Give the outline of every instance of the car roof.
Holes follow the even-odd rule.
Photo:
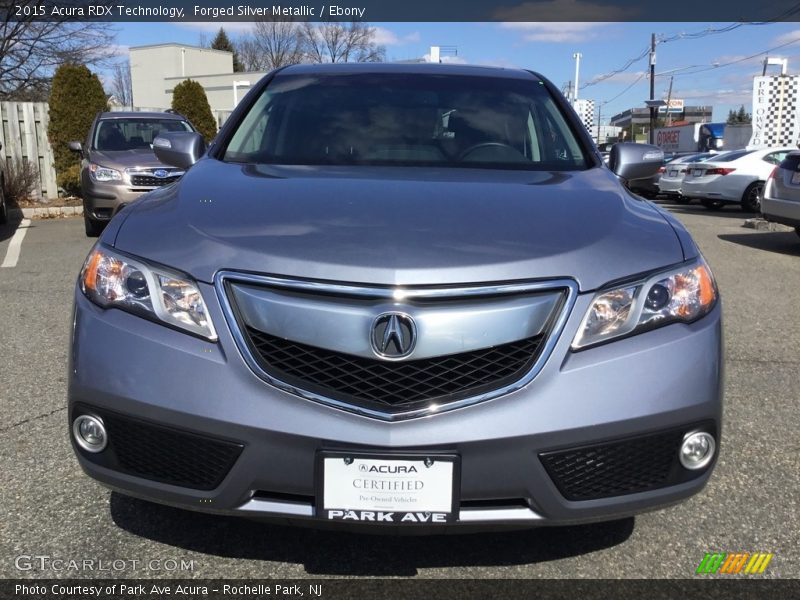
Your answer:
[[[537,81],[541,78],[534,73],[521,69],[516,69],[475,65],[424,63],[323,63],[321,64],[306,64],[287,66],[278,73],[285,74],[325,75],[367,73],[378,74],[407,74],[411,75],[424,74],[476,76],[491,78],[526,79]]]
[[[132,118],[149,119],[155,118],[159,119],[176,120],[184,121],[187,119],[182,115],[177,113],[167,112],[149,112],[127,111],[115,111],[113,112],[104,112],[100,113],[99,118],[104,120],[113,119],[128,119]]]

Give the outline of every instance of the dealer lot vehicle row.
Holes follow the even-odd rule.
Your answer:
[[[688,226],[715,272],[723,296],[726,325],[726,400],[719,463],[707,487],[698,496],[678,506],[606,524],[449,538],[389,538],[287,528],[189,512],[127,498],[88,481],[74,460],[65,425],[65,365],[73,281],[90,247],[80,220],[34,221],[24,243],[17,268],[0,270],[0,313],[3,325],[5,370],[8,382],[0,391],[7,414],[0,456],[9,483],[3,497],[4,546],[0,574],[6,577],[77,576],[71,572],[17,571],[13,565],[17,554],[45,554],[61,558],[88,557],[194,561],[194,576],[225,577],[352,575],[422,575],[432,577],[576,577],[692,577],[706,551],[770,551],[775,555],[765,576],[800,576],[798,551],[791,529],[784,524],[798,521],[797,505],[784,500],[799,495],[796,402],[800,389],[795,373],[800,363],[800,320],[794,300],[794,284],[800,277],[800,253],[794,232],[759,232],[742,229],[740,212],[709,213],[700,207],[665,204]],[[128,569],[113,576],[182,576]],[[0,253],[4,253],[13,229],[1,229]],[[121,364],[120,378],[133,375]]]

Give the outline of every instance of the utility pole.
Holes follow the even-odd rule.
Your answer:
[[[652,32],[651,36],[650,63],[650,100],[655,101],[655,75],[656,53],[656,34]],[[654,131],[655,127],[657,110],[655,106],[650,106],[649,110],[650,112],[649,141],[650,145],[654,143]]]
[[[575,65],[575,89],[573,99],[576,100],[578,99],[579,82],[579,76],[580,60],[583,54],[579,53],[574,53],[573,56],[576,62]]]
[[[597,131],[597,144],[601,143],[600,139],[601,133],[601,122],[603,102],[600,102],[598,106],[598,110]]]
[[[672,93],[673,82],[674,76],[671,76],[668,94],[666,110],[667,118],[667,126],[671,126],[672,122],[672,114],[670,110],[671,97]]]

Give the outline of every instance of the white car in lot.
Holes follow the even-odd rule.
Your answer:
[[[688,198],[698,198],[705,207],[714,210],[722,208],[726,203],[738,203],[745,212],[758,212],[765,183],[771,172],[785,157],[790,152],[797,148],[785,147],[755,150],[736,150],[692,166],[687,172],[681,185],[681,193]]]
[[[658,185],[660,194],[670,197],[673,201],[683,204],[687,203],[691,200],[682,195],[681,190],[681,186],[687,170],[691,168],[692,163],[702,162],[721,155],[713,153],[701,153],[682,156],[678,157],[668,162],[665,166],[661,168],[661,175],[658,181]]]
[[[775,168],[767,180],[761,204],[761,211],[767,221],[775,222],[794,227],[797,234],[800,235],[800,152],[792,152],[786,156],[779,166]]]

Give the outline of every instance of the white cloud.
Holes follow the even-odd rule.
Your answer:
[[[503,22],[500,26],[507,29],[512,29],[521,32],[523,40],[531,42],[548,42],[552,43],[579,42],[596,37],[599,30],[609,24],[600,22],[595,23],[585,22]]]
[[[800,29],[787,32],[776,37],[771,41],[770,46],[776,46],[790,43],[795,41],[800,42]]]
[[[408,43],[420,42],[420,35],[417,31],[403,36],[399,36],[391,30],[381,27],[374,27],[375,31],[374,41],[378,44],[388,46],[400,45]]]
[[[630,72],[626,71],[614,75],[603,80],[604,83],[619,84],[630,84],[640,80],[644,80],[647,75],[645,71]],[[596,83],[601,77],[605,77],[605,74],[595,76],[589,83]]]
[[[685,99],[687,104],[698,105],[731,104],[743,104],[746,106],[752,103],[752,87],[748,88],[741,88],[715,89],[711,90],[703,89],[675,90],[672,92],[674,97]]]

